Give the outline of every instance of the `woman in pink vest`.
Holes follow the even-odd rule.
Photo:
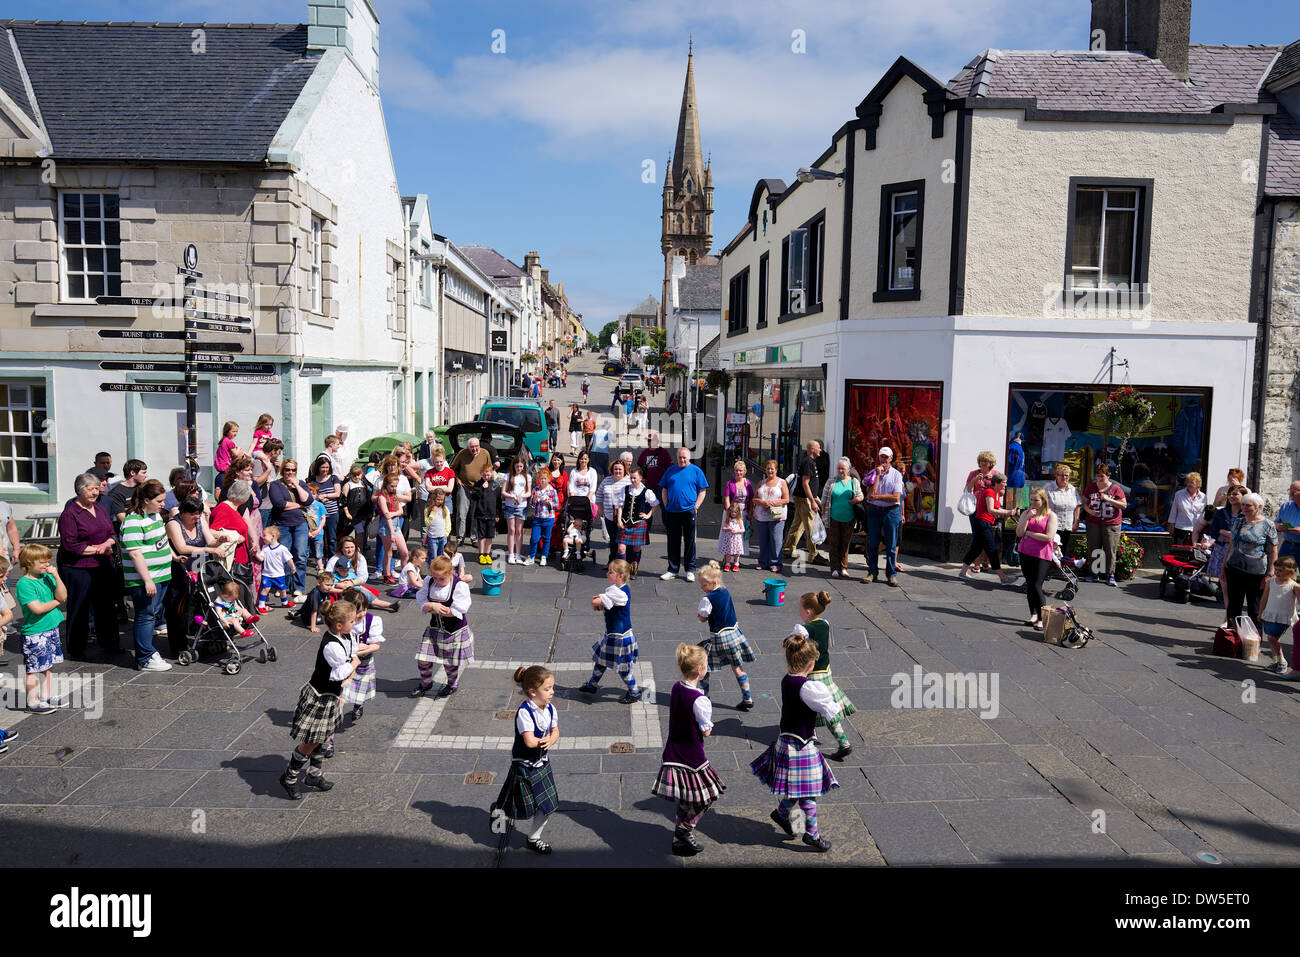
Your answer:
[[[1018,548],[1031,616],[1026,623],[1040,631],[1044,629],[1044,623],[1040,616],[1045,600],[1043,584],[1054,563],[1054,542],[1057,532],[1058,518],[1051,509],[1048,495],[1043,488],[1035,488],[1030,493],[1029,508],[1020,517],[1016,532],[1019,541]]]

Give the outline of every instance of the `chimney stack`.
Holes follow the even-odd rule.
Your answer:
[[[536,251],[530,251],[526,253],[524,263],[524,270],[531,273],[536,268],[540,267],[540,254]]]
[[[1159,60],[1180,79],[1188,80],[1188,68],[1191,14],[1191,0],[1092,0],[1091,26],[1092,48],[1119,51],[1139,52]]]
[[[342,48],[352,55],[355,63],[374,88],[378,91],[378,65],[379,19],[369,0],[308,0],[308,27],[307,50],[325,50],[329,48]]]

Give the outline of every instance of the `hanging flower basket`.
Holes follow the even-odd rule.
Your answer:
[[[713,391],[724,391],[730,387],[732,380],[730,373],[725,370],[712,370],[707,373],[706,380],[707,387]]]
[[[1105,421],[1108,433],[1121,439],[1119,457],[1125,453],[1129,441],[1147,427],[1155,417],[1156,411],[1154,404],[1139,392],[1131,387],[1125,386],[1111,393],[1102,401],[1094,406],[1093,415],[1101,417]]]
[[[676,362],[669,362],[664,368],[665,374],[673,376],[684,376],[687,371],[686,365]]]
[[[539,357],[535,354],[530,352],[527,352],[520,355],[520,362],[523,364],[533,364],[537,362]]]

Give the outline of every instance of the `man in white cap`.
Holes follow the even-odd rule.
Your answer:
[[[812,515],[820,512],[820,497],[821,483],[817,465],[821,452],[821,443],[816,440],[809,440],[805,455],[801,456],[798,467],[798,475],[794,487],[791,491],[791,502],[794,507],[794,514],[790,521],[782,550],[789,557],[793,557],[793,552],[801,537],[806,536],[810,550],[809,563],[816,563],[821,556],[811,534]],[[822,564],[827,561],[822,557]]]
[[[338,424],[334,430],[339,439],[339,446],[330,453],[333,465],[333,474],[339,477],[340,482],[345,480],[355,457],[354,453],[348,447],[348,438],[349,426],[345,424]]]
[[[878,562],[880,541],[884,539],[887,583],[892,587],[897,587],[895,553],[902,516],[902,499],[904,492],[904,481],[901,473],[892,466],[893,450],[886,446],[879,449],[877,467],[863,477],[862,483],[867,505],[867,557],[868,571],[872,582],[878,581]]]

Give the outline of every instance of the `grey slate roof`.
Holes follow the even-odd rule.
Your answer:
[[[1263,74],[1281,48],[1276,46],[1215,46],[1193,45],[1189,49],[1189,82],[1182,81],[1159,61],[1140,53],[1108,51],[1024,51],[984,50],[949,82],[949,89],[957,96],[1001,98],[1035,98],[1041,109],[1203,113],[1224,102],[1256,103]]]
[[[1269,120],[1268,156],[1265,184],[1265,195],[1277,197],[1300,198],[1300,123],[1283,110]]]
[[[471,245],[459,246],[462,253],[487,275],[495,279],[514,278],[526,275],[523,269],[491,247]]]
[[[14,56],[7,30],[0,33],[0,87],[30,118],[35,119],[33,110],[27,97],[25,88],[17,62]]]
[[[722,310],[721,279],[721,264],[703,264],[687,265],[686,274],[679,282],[679,308],[693,310]]]
[[[270,143],[318,63],[320,54],[306,52],[306,25],[144,24],[2,21],[15,36],[58,159],[209,161],[231,163],[258,163],[264,160]],[[192,53],[193,29],[205,30],[206,53]]]
[[[1286,46],[1279,56],[1266,80],[1266,84],[1274,82],[1291,73],[1300,70],[1300,39]]]
[[[658,300],[651,294],[626,314],[629,316],[657,316],[659,308]]]

